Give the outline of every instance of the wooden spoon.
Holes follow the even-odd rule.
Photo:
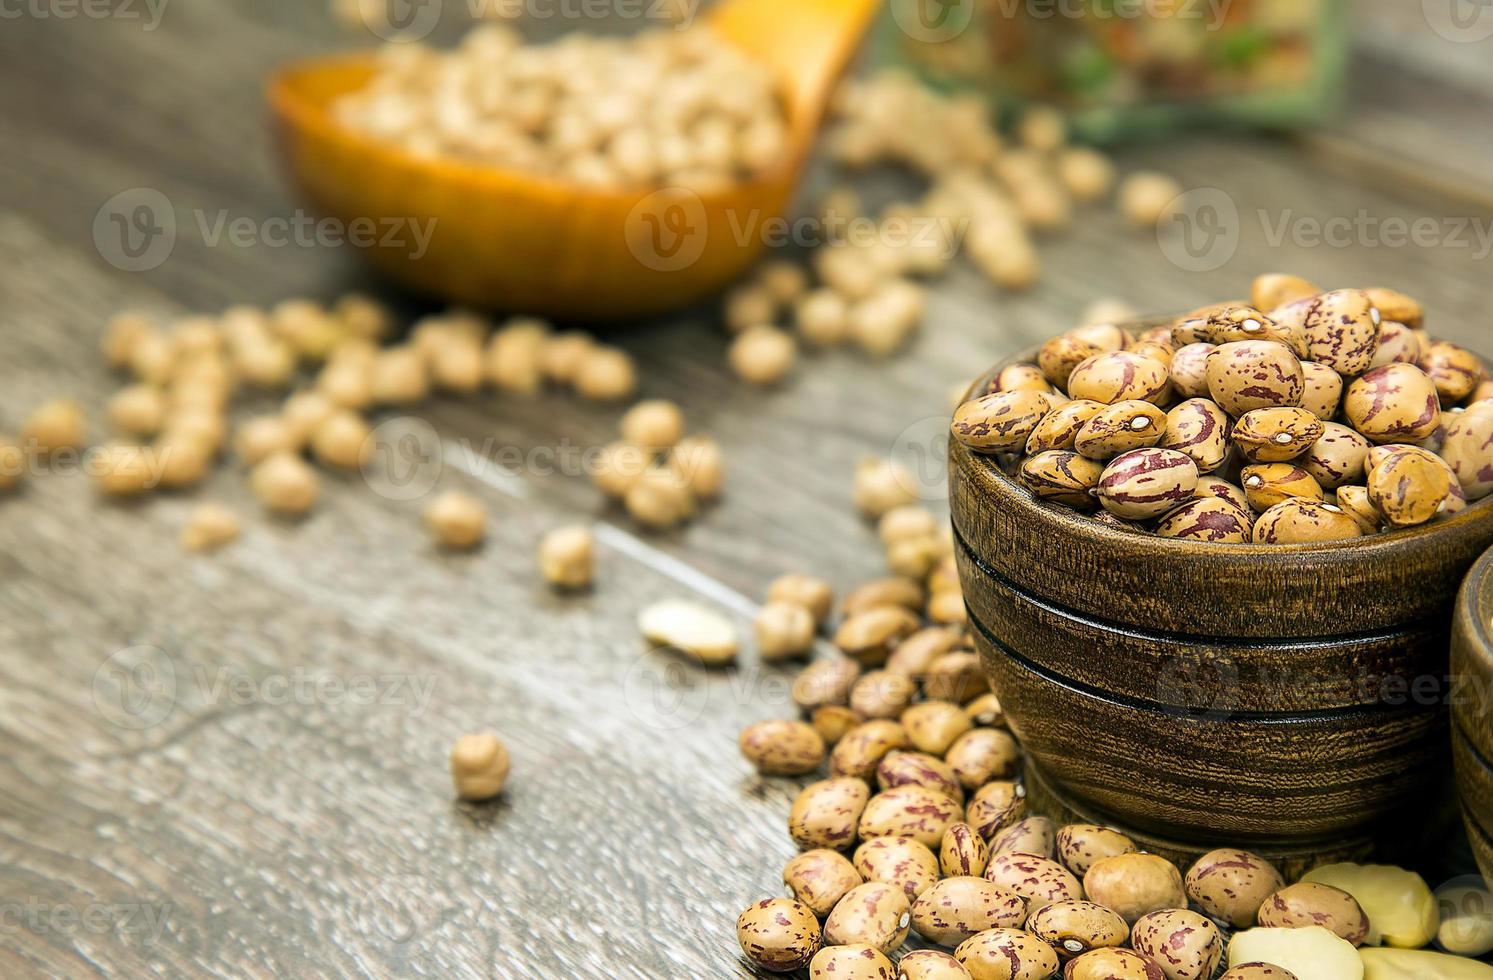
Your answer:
[[[770,68],[780,83],[788,131],[784,156],[762,173],[719,192],[697,194],[683,188],[608,191],[581,187],[550,176],[498,169],[454,159],[420,157],[341,125],[330,110],[334,100],[368,83],[376,68],[372,53],[317,59],[284,67],[269,81],[268,96],[288,166],[313,207],[370,238],[392,239],[363,249],[382,271],[409,286],[454,302],[518,312],[592,318],[628,317],[676,309],[721,288],[744,271],[763,247],[762,224],[782,214],[801,174],[833,88],[865,32],[878,0],[723,0],[708,19],[721,36]],[[415,226],[430,233],[423,254],[416,241]]]

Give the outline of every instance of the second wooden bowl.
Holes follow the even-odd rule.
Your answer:
[[[1231,844],[1280,853],[1335,852],[1417,805],[1423,790],[1446,772],[1445,650],[1452,606],[1461,577],[1493,539],[1493,507],[1482,504],[1423,528],[1316,546],[1211,545],[1135,534],[1104,526],[1065,507],[1039,502],[991,459],[952,444],[950,489],[957,558],[973,631],[1000,699],[1031,760],[1054,791],[1094,818],[1174,843],[1179,850]]]
[[[1470,843],[1484,877],[1493,882],[1493,636],[1490,632],[1490,619],[1493,615],[1493,551],[1476,561],[1459,594],[1452,634],[1452,747],[1456,770],[1457,784]]]

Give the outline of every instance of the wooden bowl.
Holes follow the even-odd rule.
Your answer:
[[[330,108],[337,99],[367,84],[376,67],[373,54],[322,58],[286,66],[270,80],[267,96],[288,169],[315,210],[376,241],[360,249],[384,274],[412,288],[462,304],[547,315],[617,319],[678,309],[719,289],[740,275],[758,257],[773,219],[784,211],[802,172],[834,84],[854,52],[877,5],[876,0],[730,0],[712,7],[710,21],[720,35],[769,67],[780,81],[788,127],[786,150],[780,160],[759,175],[718,192],[698,194],[681,187],[634,191],[593,190],[545,175],[509,171],[449,158],[423,157],[341,125]]]
[[[1446,771],[1445,649],[1453,600],[1465,570],[1493,541],[1493,506],[1481,503],[1434,525],[1324,545],[1211,545],[1131,533],[1102,525],[1063,506],[1040,502],[989,458],[951,442],[950,491],[956,551],[972,629],[1005,710],[1047,787],[1070,808],[1188,853],[1230,843],[1280,855],[1335,854],[1387,824]],[[996,371],[1029,355],[1001,363],[976,384],[982,391]]]
[[[1493,553],[1485,554],[1474,564],[1459,593],[1452,631],[1451,675],[1452,679],[1452,743],[1458,789],[1470,844],[1485,878],[1493,882],[1493,637],[1490,633],[1490,619],[1493,615]]]

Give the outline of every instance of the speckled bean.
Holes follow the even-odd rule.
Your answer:
[[[742,912],[737,921],[737,935],[742,951],[751,962],[771,972],[787,972],[801,968],[808,964],[821,945],[821,932],[818,920],[809,908],[794,900],[783,898],[762,900]]]
[[[963,710],[974,725],[986,727],[1005,727],[1006,722],[1004,712],[996,695],[991,692],[980,696],[964,705]]]
[[[902,957],[898,965],[897,980],[970,980],[969,974],[954,956],[950,954],[933,950],[915,950]]]
[[[1131,839],[1117,831],[1094,824],[1066,824],[1055,833],[1055,847],[1057,858],[1068,870],[1081,879],[1086,875],[1092,864],[1103,858],[1133,853],[1138,849]]]
[[[1214,497],[1222,499],[1245,511],[1251,510],[1248,498],[1240,486],[1215,476],[1204,475],[1200,477],[1193,496],[1200,499]]]
[[[1470,500],[1479,500],[1493,493],[1493,411],[1469,410],[1448,415],[1440,454],[1450,467],[1466,497]]]
[[[816,661],[800,672],[793,684],[791,692],[794,701],[802,710],[811,711],[824,705],[846,705],[849,693],[861,672],[861,667],[854,661],[844,657],[835,657]]]
[[[1150,913],[1136,922],[1132,930],[1131,944],[1136,951],[1151,958],[1161,966],[1168,980],[1211,980],[1224,954],[1223,939],[1217,927],[1210,920],[1188,909],[1169,909]]]
[[[1349,384],[1343,403],[1343,414],[1355,429],[1374,443],[1415,443],[1431,435],[1441,422],[1440,399],[1433,382],[1416,365],[1395,363],[1368,371]]]
[[[826,918],[823,930],[824,942],[828,945],[868,944],[888,955],[905,941],[911,920],[910,902],[901,888],[878,882],[869,882],[858,886],[845,894]]]
[[[1369,931],[1369,920],[1361,906],[1350,894],[1337,888],[1316,882],[1302,881],[1278,890],[1267,897],[1257,912],[1257,924],[1264,927],[1293,928],[1307,926],[1322,926],[1356,947],[1362,945]]]
[[[892,751],[877,766],[877,783],[882,791],[906,785],[917,785],[940,793],[962,803],[964,791],[953,769],[941,759],[927,753]]]
[[[1091,400],[1112,404],[1123,401],[1138,400],[1161,404],[1170,396],[1172,388],[1167,366],[1144,356],[1126,351],[1111,351],[1088,358],[1075,367],[1067,382],[1067,392],[1070,398]]]
[[[901,888],[911,902],[940,879],[939,859],[927,845],[906,837],[875,837],[862,843],[854,853],[853,864],[856,871],[868,882],[880,882]]]
[[[864,723],[846,733],[829,755],[829,771],[834,776],[854,777],[868,782],[872,779],[881,760],[890,752],[907,747],[907,735],[901,724],[888,720],[872,720]]]
[[[811,725],[800,721],[770,720],[749,725],[739,736],[739,749],[762,775],[802,775],[814,772],[824,761],[826,750],[823,740]]]
[[[1005,779],[1015,773],[1020,757],[1020,748],[1014,737],[1004,730],[996,728],[979,728],[964,732],[949,747],[944,758],[962,785],[969,790],[975,790],[994,780]]]
[[[1159,964],[1147,957],[1128,949],[1103,948],[1089,952],[1069,962],[1064,971],[1063,980],[1167,980]]]
[[[861,815],[870,797],[870,787],[860,778],[840,777],[811,783],[800,792],[791,809],[788,822],[790,837],[803,849],[821,848],[844,850],[854,843]]]
[[[1320,288],[1310,281],[1292,274],[1271,273],[1259,275],[1253,280],[1251,290],[1251,304],[1258,309],[1268,310],[1323,292]]]
[[[1003,827],[1020,818],[1025,809],[1025,793],[1016,782],[1007,780],[998,780],[984,784],[977,789],[966,808],[965,820],[984,839],[988,841]]]
[[[1174,352],[1170,367],[1174,389],[1183,398],[1207,397],[1209,393],[1206,371],[1208,356],[1216,349],[1216,345],[1208,343],[1190,343],[1179,348]]]
[[[1089,899],[1113,910],[1132,925],[1143,916],[1155,911],[1186,908],[1187,902],[1181,873],[1171,862],[1159,856],[1146,853],[1129,853],[1101,858],[1091,864],[1083,878],[1083,888]]]
[[[1338,487],[1335,497],[1337,505],[1355,521],[1363,535],[1376,534],[1386,523],[1384,516],[1369,498],[1367,488],[1360,485]]]
[[[1180,324],[1173,332],[1175,338],[1179,333],[1192,342],[1204,342],[1218,345],[1243,341],[1274,341],[1288,347],[1299,358],[1306,358],[1308,349],[1305,332],[1299,323],[1278,321],[1251,306],[1227,306],[1211,312],[1205,317]]]
[[[1098,948],[1121,947],[1129,941],[1130,930],[1126,923],[1110,909],[1092,902],[1078,900],[1052,903],[1032,914],[1025,928],[1051,944],[1061,959],[1068,960]]]
[[[948,826],[960,820],[962,807],[959,802],[941,793],[918,786],[900,786],[873,796],[866,805],[860,820],[859,833],[862,838],[889,836],[911,837],[929,847],[938,847]]]
[[[1304,392],[1304,378],[1299,359],[1284,345],[1268,341],[1244,341],[1222,345],[1210,354],[1206,366],[1209,397],[1231,415],[1237,416],[1258,408],[1298,406]]]
[[[1023,458],[1018,471],[1018,480],[1037,497],[1084,511],[1098,505],[1092,492],[1103,472],[1103,464],[1067,450],[1051,450]]]
[[[1089,358],[1104,351],[1096,343],[1074,336],[1071,332],[1050,339],[1043,344],[1038,353],[1038,365],[1047,380],[1054,386],[1066,390],[1071,374],[1078,365]]]
[[[1151,448],[1130,451],[1112,460],[1105,469],[1097,488],[1100,503],[1109,512],[1122,519],[1145,520],[1159,516],[1191,499],[1198,479],[1197,465],[1187,456],[1174,450]]]
[[[1021,391],[1049,392],[1053,389],[1038,364],[1019,363],[1004,366],[991,381],[987,393],[1006,391]]]
[[[1460,345],[1442,341],[1435,343],[1423,352],[1419,362],[1421,368],[1432,381],[1443,405],[1457,404],[1472,393],[1483,379],[1485,372],[1484,365],[1478,356]]]
[[[1362,533],[1356,520],[1336,505],[1300,498],[1292,498],[1275,505],[1260,515],[1254,525],[1253,536],[1255,543],[1271,544],[1314,543],[1359,537]]]
[[[1322,363],[1345,375],[1357,375],[1368,369],[1376,352],[1378,328],[1383,318],[1364,291],[1355,289],[1343,289],[1320,294],[1278,308],[1271,313],[1280,323],[1299,323],[1305,334],[1309,359]]]
[[[1401,322],[1414,329],[1420,329],[1423,325],[1424,313],[1420,302],[1400,291],[1385,287],[1370,287],[1364,290],[1369,299],[1380,312],[1383,319]]]
[[[978,655],[972,651],[956,650],[935,659],[930,665],[924,680],[924,695],[929,698],[959,703],[966,701],[989,689],[989,684]]]
[[[1036,426],[1052,407],[1042,393],[1029,391],[1005,391],[987,395],[964,403],[957,408],[951,422],[951,435],[973,452],[988,454],[1017,451],[1023,448]]]
[[[1420,453],[1395,453],[1373,466],[1367,474],[1367,487],[1369,499],[1392,525],[1400,527],[1422,524],[1434,517],[1450,493],[1451,481],[1447,466]]]
[[[1028,900],[1028,910],[1032,914],[1051,902],[1079,900],[1084,894],[1078,879],[1056,861],[1036,855],[1019,853],[993,853],[985,874],[986,879]]]
[[[1319,501],[1324,499],[1323,491],[1313,477],[1300,465],[1289,463],[1268,463],[1242,467],[1240,484],[1251,508],[1261,513],[1286,500],[1300,498]]]
[[[822,919],[849,890],[863,883],[863,878],[848,859],[840,852],[824,848],[818,848],[797,854],[784,868],[782,878],[792,897],[812,910],[815,915]]]
[[[1324,422],[1322,426],[1322,433],[1296,462],[1324,489],[1332,489],[1359,480],[1364,473],[1364,461],[1371,444],[1365,438],[1349,427],[1335,422]]]
[[[960,642],[959,632],[945,627],[935,626],[919,630],[902,641],[893,651],[884,668],[920,681],[934,659],[954,649]]]
[[[1004,928],[998,928],[980,932],[961,943],[955,951],[955,956],[966,968],[973,980],[1045,980],[1057,971],[1059,964],[1055,951],[1044,941],[1026,931]]]
[[[1055,829],[1051,820],[1044,816],[1028,816],[1003,829],[990,842],[991,854],[1018,853],[1029,854],[1051,859],[1055,850]]]
[[[1131,450],[1155,445],[1166,431],[1167,415],[1158,407],[1148,402],[1132,400],[1108,406],[1097,413],[1081,426],[1075,437],[1073,445],[1074,451],[1089,459],[1104,461]]]
[[[1200,474],[1210,473],[1222,466],[1229,456],[1231,423],[1226,413],[1217,404],[1206,398],[1192,398],[1173,407],[1167,413],[1164,431],[1156,446],[1182,452],[1194,461]]]
[[[1301,365],[1303,376],[1303,391],[1300,406],[1325,422],[1336,416],[1342,398],[1344,383],[1342,376],[1328,366],[1312,361],[1303,361]]]
[[[809,973],[811,980],[892,980],[897,976],[896,968],[884,953],[873,946],[863,943],[829,946],[820,950],[810,962]]]
[[[1245,963],[1235,967],[1223,974],[1220,980],[1298,980],[1295,974],[1281,967],[1265,963]]]
[[[1406,324],[1387,318],[1382,320],[1378,332],[1376,354],[1370,365],[1371,369],[1393,363],[1418,363],[1421,355],[1421,344],[1415,332]]]
[[[884,664],[893,649],[922,625],[919,617],[903,606],[885,605],[867,609],[852,615],[841,623],[833,638],[833,642],[840,650],[863,666],[872,667]]]
[[[940,869],[945,876],[983,876],[988,865],[990,850],[987,844],[968,823],[960,822],[950,825],[945,832],[940,849]]]
[[[955,876],[941,880],[921,895],[912,907],[912,927],[927,941],[944,946],[956,946],[977,933],[994,928],[1019,928],[1026,919],[1026,906],[1022,898],[982,878],[971,876]]]
[[[1065,450],[1073,448],[1075,438],[1082,426],[1108,406],[1096,401],[1080,399],[1068,402],[1045,415],[1029,436],[1025,449],[1026,454],[1031,455],[1050,450]]]
[[[850,693],[849,707],[868,719],[897,719],[918,694],[918,686],[915,680],[902,674],[879,669],[867,672],[857,680]]]
[[[1247,460],[1257,463],[1283,462],[1301,455],[1319,439],[1323,432],[1323,423],[1311,412],[1296,406],[1252,410],[1240,417],[1233,428],[1232,436],[1235,446]]]
[[[1239,508],[1223,498],[1207,497],[1192,500],[1164,516],[1153,530],[1157,536],[1215,543],[1247,543],[1252,541],[1253,511]]]
[[[1266,859],[1245,850],[1225,848],[1212,851],[1199,858],[1189,869],[1184,878],[1185,893],[1199,908],[1219,922],[1238,929],[1254,924],[1257,911],[1264,900],[1285,885],[1279,870]]]

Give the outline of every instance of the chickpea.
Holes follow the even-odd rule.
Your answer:
[[[272,455],[255,466],[250,475],[251,486],[255,495],[268,510],[280,516],[293,517],[303,515],[313,507],[320,493],[320,481],[314,470],[299,457],[288,452],[280,452]]]
[[[879,458],[864,458],[857,466],[854,477],[854,504],[866,517],[879,518],[890,510],[917,502],[916,485],[911,474],[899,464],[891,460]]]
[[[510,759],[508,749],[497,736],[489,732],[463,735],[453,745],[450,758],[451,772],[457,795],[463,800],[482,801],[495,797],[502,791],[510,770]]]
[[[388,348],[380,352],[371,365],[369,376],[369,390],[371,401],[381,405],[407,405],[419,403],[428,397],[430,385],[427,363],[416,348],[407,345]]]
[[[311,449],[317,460],[327,466],[351,469],[359,468],[367,461],[373,450],[370,428],[361,416],[347,409],[337,409],[316,428],[311,437]]]
[[[296,445],[303,445],[309,442],[312,436],[336,411],[336,406],[320,393],[312,391],[305,391],[294,394],[286,400],[281,409],[281,416],[290,431],[291,437]]]
[[[778,578],[769,586],[767,597],[769,603],[784,602],[801,606],[808,611],[816,625],[825,622],[833,603],[833,589],[829,582],[802,573],[791,573]]]
[[[83,448],[87,439],[87,420],[83,407],[74,401],[60,399],[47,402],[40,406],[28,417],[23,425],[21,434],[23,443],[43,455],[68,450],[77,450]]]
[[[1119,185],[1119,201],[1121,211],[1132,224],[1139,228],[1153,228],[1174,212],[1177,200],[1183,193],[1183,188],[1176,180],[1163,174],[1151,172],[1136,172],[1124,178]]]
[[[586,333],[576,331],[547,335],[540,352],[540,365],[543,375],[551,381],[561,384],[572,384],[577,376],[581,365],[596,346],[594,339]]]
[[[585,398],[595,401],[617,401],[631,396],[637,385],[636,371],[631,357],[620,349],[606,346],[598,346],[588,352],[580,362],[575,375],[574,382],[575,390]]]
[[[1099,201],[1109,194],[1114,185],[1116,177],[1113,164],[1107,157],[1095,150],[1085,147],[1071,147],[1060,152],[1057,159],[1057,166],[1059,177],[1069,194],[1077,201],[1085,203]],[[1120,317],[1102,316],[1100,320],[1129,319],[1129,315]]]
[[[666,400],[658,399],[638,402],[623,415],[620,425],[620,434],[625,441],[653,452],[662,452],[677,444],[683,436],[684,428],[683,414],[675,403]]]
[[[167,399],[163,392],[151,385],[135,384],[120,390],[110,401],[107,411],[110,422],[120,433],[141,438],[152,436],[161,430],[167,411]]]
[[[519,318],[511,321],[492,334],[483,353],[484,371],[487,379],[498,389],[524,395],[531,395],[538,391],[542,383],[542,355],[550,331],[548,324],[537,320]]]
[[[248,419],[240,425],[234,439],[234,451],[246,466],[253,466],[277,452],[296,452],[299,448],[289,427],[281,416],[265,415]]]
[[[825,347],[838,345],[848,339],[850,331],[849,308],[844,298],[834,290],[820,288],[807,293],[798,300],[795,309],[795,325],[800,336],[810,344]]]
[[[678,479],[682,481],[695,498],[702,500],[713,500],[720,496],[724,483],[724,466],[723,453],[715,440],[707,436],[691,436],[680,440],[669,455],[668,465]]]
[[[553,529],[542,537],[538,550],[538,561],[541,573],[546,582],[558,589],[576,590],[586,588],[591,584],[594,573],[594,553],[593,535],[588,528],[577,524]]]
[[[728,331],[738,334],[758,326],[772,325],[779,302],[769,290],[759,285],[748,285],[734,288],[726,295],[724,307],[724,318]]]
[[[687,484],[672,470],[666,467],[654,466],[644,471],[628,488],[624,496],[624,504],[630,516],[646,529],[659,531],[671,529],[694,515],[694,501]]]
[[[791,336],[775,327],[762,325],[744,330],[731,344],[728,355],[731,367],[738,376],[749,383],[765,386],[777,384],[790,372],[796,358],[796,346]]]
[[[642,448],[629,443],[618,441],[603,447],[598,454],[591,474],[593,482],[606,495],[615,498],[624,498],[629,490],[649,469],[651,462],[650,454]]]

